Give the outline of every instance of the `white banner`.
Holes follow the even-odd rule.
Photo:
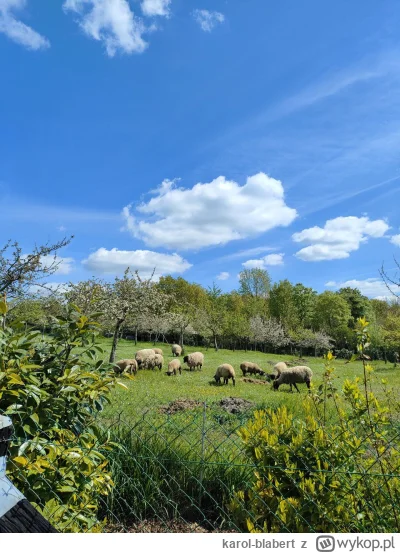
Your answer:
[[[16,547],[26,547],[30,553],[42,553],[62,547],[62,551],[72,551],[76,553],[86,553],[90,550],[100,553],[110,553],[110,549],[117,547],[128,553],[139,551],[147,553],[166,553],[170,551],[174,553],[221,553],[229,551],[246,551],[250,550],[284,552],[309,553],[371,552],[378,551],[385,553],[400,552],[400,541],[397,534],[166,534],[134,534],[122,533],[115,534],[2,534],[1,541],[1,550],[10,550]]]

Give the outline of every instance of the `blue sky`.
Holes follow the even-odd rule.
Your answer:
[[[225,291],[237,287],[237,274],[245,267],[267,267],[274,281],[286,278],[324,291],[350,282],[372,298],[386,295],[378,273],[383,261],[390,270],[400,245],[400,70],[400,3],[394,0],[322,3],[316,0],[277,2],[261,0],[0,0],[0,189],[2,212],[0,227],[4,242],[9,238],[18,239],[26,252],[35,244],[72,234],[76,237],[62,253],[64,260],[54,282],[76,281],[93,275],[111,278],[129,265],[146,275],[156,265],[158,274],[172,273],[207,286],[216,280]]]

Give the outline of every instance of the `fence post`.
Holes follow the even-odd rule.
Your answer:
[[[17,489],[6,476],[6,467],[8,447],[13,431],[11,419],[5,416],[0,416],[0,533],[53,533],[57,532],[41,514],[37,512],[25,497]]]
[[[205,450],[206,422],[206,412],[207,404],[208,403],[204,402],[203,410],[202,427],[201,453],[201,466],[199,482],[200,482],[199,497],[199,507],[201,507],[201,503],[203,492],[203,486],[204,466]]]

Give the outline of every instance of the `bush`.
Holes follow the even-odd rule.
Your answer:
[[[102,349],[95,345],[98,328],[96,321],[87,319],[75,306],[68,306],[65,317],[53,320],[51,336],[42,337],[39,332],[27,332],[19,325],[7,327],[0,331],[0,413],[10,416],[13,421],[15,434],[10,447],[9,477],[32,504],[59,530],[84,531],[101,529],[97,516],[100,497],[109,493],[113,485],[105,455],[115,445],[96,420],[97,413],[102,410],[116,381],[112,367],[97,359],[98,354],[103,354]]]
[[[379,402],[371,390],[371,367],[365,364],[363,380],[345,381],[341,397],[333,386],[334,371],[331,362],[333,356],[328,354],[324,384],[304,402],[305,420],[295,419],[285,407],[255,413],[254,419],[239,431],[247,454],[256,467],[252,489],[237,492],[230,504],[230,509],[238,525],[244,530],[255,532],[398,532],[400,528],[399,506],[400,502],[400,453],[398,436],[391,431],[389,408]],[[360,319],[358,328],[359,352],[363,352],[368,343],[367,323]],[[340,417],[337,424],[327,424],[327,413],[331,403]]]

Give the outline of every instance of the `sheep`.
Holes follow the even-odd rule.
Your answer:
[[[200,352],[194,352],[184,357],[184,363],[186,363],[190,369],[190,370],[195,369],[199,366],[200,370],[201,370],[204,363],[204,355]]]
[[[155,359],[153,362],[152,368],[154,368],[158,367],[161,372],[162,369],[162,365],[163,367],[164,360],[163,356],[159,354],[155,354]]]
[[[173,344],[172,347],[172,355],[178,357],[182,354],[182,348],[181,346],[177,344]]]
[[[179,359],[175,359],[171,361],[170,361],[168,365],[168,370],[166,374],[169,376],[174,375],[176,375],[179,370],[179,374],[181,374],[181,364]]]
[[[255,363],[249,362],[245,362],[241,363],[240,368],[242,371],[244,377],[247,373],[250,374],[254,374],[254,375],[258,374],[265,377],[266,373]]]
[[[287,364],[284,362],[279,362],[274,365],[274,369],[276,372],[278,377],[280,374],[283,370],[287,370],[288,368]]]
[[[124,359],[119,361],[114,365],[114,369],[117,374],[121,374],[128,370],[128,372],[136,374],[138,369],[138,365],[136,360],[134,359]]]
[[[278,390],[281,384],[290,384],[290,389],[292,392],[292,385],[296,388],[297,392],[300,392],[297,386],[297,383],[306,383],[307,387],[310,388],[310,385],[313,374],[311,369],[306,366],[298,366],[294,367],[288,368],[282,370],[278,375],[273,382],[273,386],[274,390]]]
[[[229,364],[223,364],[218,367],[215,376],[214,374],[214,378],[217,384],[219,384],[221,379],[222,377],[224,381],[224,384],[228,384],[228,381],[231,377],[233,384],[234,387],[235,385],[235,372],[233,367]]]
[[[138,366],[139,369],[149,368],[153,368],[156,354],[154,353],[153,349],[144,349],[138,351],[135,356]]]
[[[152,348],[155,354],[163,355],[163,351],[159,348]]]

